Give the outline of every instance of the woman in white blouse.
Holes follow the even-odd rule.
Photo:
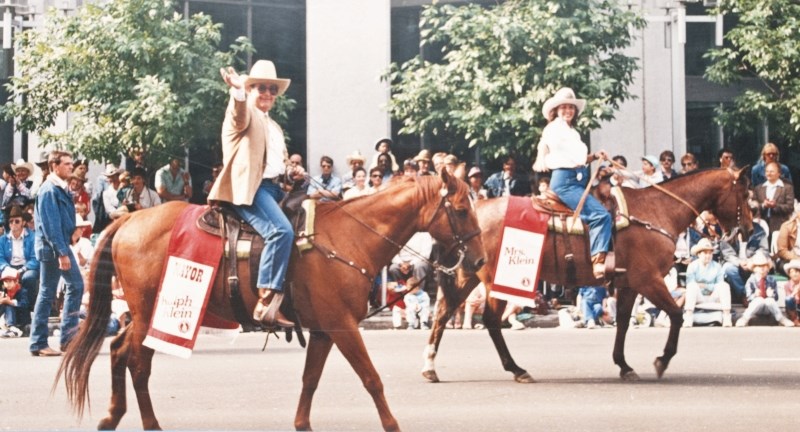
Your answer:
[[[545,102],[542,112],[549,123],[544,129],[538,147],[538,155],[533,167],[536,172],[551,171],[550,187],[566,205],[574,210],[578,206],[590,176],[589,163],[597,159],[609,157],[603,149],[592,154],[588,152],[588,148],[574,128],[577,118],[585,105],[585,100],[576,98],[572,88],[562,88],[552,97]],[[604,278],[606,253],[609,249],[611,237],[611,215],[592,195],[588,195],[581,211],[581,219],[589,225],[590,251],[594,276],[598,279]]]

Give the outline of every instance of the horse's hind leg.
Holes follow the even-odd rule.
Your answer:
[[[638,380],[639,378],[635,371],[627,364],[624,353],[626,336],[630,323],[630,319],[637,294],[633,289],[617,287],[617,314],[616,321],[617,325],[615,342],[613,352],[613,362],[620,367],[620,377],[624,380]]]
[[[378,411],[384,431],[394,431],[399,430],[399,425],[390,410],[385,398],[383,385],[378,374],[371,361],[368,354],[362,338],[354,322],[352,325],[346,327],[341,331],[334,332],[331,336],[340,351],[348,361],[360,378],[364,386],[372,397]]]
[[[114,430],[118,425],[122,417],[126,412],[127,408],[126,401],[126,367],[129,356],[129,350],[128,333],[126,328],[112,340],[110,347],[111,368],[112,382],[112,390],[111,401],[109,409],[109,415],[101,420],[98,425],[98,430]]]
[[[312,330],[310,334],[303,377],[303,385],[294,423],[296,430],[311,430],[310,421],[310,411],[313,396],[316,390],[327,358],[331,349],[333,343],[330,337],[324,332]]]
[[[501,317],[506,306],[506,301],[500,300],[493,298],[487,298],[483,316],[484,323],[494,344],[504,369],[505,370],[513,373],[515,381],[522,383],[534,383],[535,381],[529,373],[516,364],[511,355],[501,331],[502,327]]]
[[[142,420],[144,430],[162,430],[154,414],[152,403],[149,391],[149,380],[151,372],[152,358],[154,354],[153,350],[142,345],[144,333],[142,337],[134,336],[131,337],[131,353],[128,363],[128,367],[131,373],[134,389],[136,394]]]

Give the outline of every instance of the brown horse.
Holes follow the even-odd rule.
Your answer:
[[[385,400],[382,382],[370,359],[358,329],[358,323],[366,316],[372,279],[416,231],[427,231],[446,248],[459,254],[473,273],[484,261],[477,220],[469,201],[467,187],[463,182],[443,173],[441,177],[427,177],[394,181],[386,190],[373,195],[341,203],[322,203],[317,206],[315,248],[300,255],[294,250],[289,274],[296,316],[310,331],[301,395],[295,419],[296,429],[310,429],[310,407],[327,357],[334,343],[349,362],[374,400],[383,426],[387,430],[397,430],[398,425]],[[130,214],[108,227],[99,241],[87,285],[92,294],[87,319],[65,353],[56,381],[64,375],[69,400],[80,417],[88,401],[88,380],[91,366],[103,343],[105,327],[109,317],[111,296],[110,289],[111,276],[115,273],[125,291],[133,322],[111,341],[112,394],[109,415],[100,421],[98,429],[115,429],[126,411],[125,368],[130,371],[145,429],[160,429],[152,405],[148,387],[153,351],[142,344],[149,327],[173,223],[187,205],[183,203],[171,203]],[[227,276],[220,270],[209,300],[208,311],[235,322],[234,311],[222,282]],[[249,311],[255,306],[256,296],[252,291],[243,289],[244,302]],[[244,265],[240,264],[241,281],[250,281]]]
[[[676,352],[679,334],[683,321],[681,308],[677,306],[663,280],[672,265],[676,238],[696,217],[695,211],[712,210],[726,230],[739,225],[745,234],[752,231],[752,218],[747,203],[747,181],[741,170],[715,169],[693,173],[659,184],[665,189],[686,202],[686,204],[653,187],[641,189],[622,188],[629,211],[631,225],[615,233],[614,240],[616,267],[628,269],[614,278],[613,284],[618,293],[617,330],[612,360],[620,367],[620,378],[634,380],[639,378],[625,360],[624,345],[632,309],[638,292],[669,315],[671,323],[670,331],[663,355],[655,360],[654,366],[658,377],[662,376]],[[458,289],[443,289],[443,297],[438,304],[433,328],[425,352],[424,377],[433,382],[438,382],[434,361],[447,321],[478,283],[483,282],[490,293],[508,198],[498,198],[479,201],[476,207],[484,244],[487,249],[487,264],[473,277],[466,279],[466,283]],[[541,279],[556,284],[571,286],[597,285],[592,275],[586,236],[570,235],[571,248],[575,257],[575,274],[568,274],[564,256],[566,249],[562,234],[548,233],[541,265]],[[534,379],[514,362],[501,332],[501,316],[506,305],[505,301],[489,298],[483,315],[483,319],[506,371],[512,372],[517,382],[532,383]]]

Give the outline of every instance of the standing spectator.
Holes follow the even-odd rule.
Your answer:
[[[9,231],[0,238],[0,272],[13,275],[14,280],[20,282],[21,288],[14,298],[6,297],[5,304],[10,307],[6,311],[6,325],[15,326],[22,328],[30,323],[30,314],[38,289],[40,264],[36,257],[34,243],[34,233],[25,227],[24,212],[17,206],[13,206],[9,214]]]
[[[346,173],[342,177],[342,193],[353,187],[355,183],[354,181],[355,171],[360,168],[364,168],[363,167],[367,159],[357,150],[351,154],[346,157],[346,163],[349,167]]]
[[[85,173],[75,173],[70,177],[69,182],[69,190],[70,194],[73,198],[74,204],[82,203],[86,205],[90,205],[91,200],[89,194],[85,188],[86,180]]]
[[[414,157],[414,161],[416,161],[418,166],[418,175],[421,176],[427,175],[431,175],[431,153],[428,149],[423,149]]]
[[[36,240],[35,246],[37,258],[41,264],[40,281],[40,288],[35,307],[30,342],[30,351],[33,356],[58,356],[62,354],[48,346],[48,319],[60,279],[64,281],[65,295],[61,323],[61,351],[65,349],[77,330],[79,309],[84,287],[78,264],[70,250],[70,240],[76,227],[75,210],[74,204],[67,190],[67,179],[72,175],[72,158],[70,153],[57,150],[50,153],[48,160],[51,173],[40,189],[35,208]]]
[[[791,174],[789,168],[784,164],[779,162],[780,158],[780,152],[778,146],[773,143],[768,143],[763,146],[761,153],[761,157],[756,164],[752,167],[751,174],[751,187],[754,188],[764,183],[767,179],[765,173],[766,165],[772,162],[778,163],[780,168],[780,178],[784,179],[793,184]]]
[[[147,187],[146,182],[146,173],[144,169],[136,168],[131,173],[131,187],[126,191],[125,195],[121,201],[119,207],[111,215],[112,218],[117,218],[126,213],[133,212],[139,210],[153,207],[162,203],[159,196],[154,190]]]
[[[787,317],[792,320],[795,325],[796,326],[800,325],[800,316],[798,306],[800,306],[800,260],[793,260],[784,265],[784,271],[789,277],[789,281],[786,282],[786,298],[785,303],[786,307]]]
[[[800,225],[800,203],[795,208],[794,217],[781,225],[777,242],[777,264],[782,267],[787,263],[791,261],[800,259],[800,243],[798,233],[798,225]]]
[[[333,174],[333,159],[327,156],[322,156],[320,160],[320,166],[323,172],[318,176],[314,176],[308,187],[307,192],[310,199],[317,199],[321,202],[339,201],[341,195],[342,183],[341,179]]]
[[[104,173],[97,178],[97,187],[94,189],[92,201],[92,211],[95,216],[93,227],[93,233],[100,233],[106,226],[110,224],[111,220],[105,208],[104,195],[109,186],[109,176],[120,173],[114,165],[109,163],[106,166]]]
[[[503,161],[503,166],[502,171],[492,174],[486,181],[484,185],[487,191],[487,196],[490,198],[505,196],[524,196],[530,194],[530,187],[529,182],[516,172],[516,162],[513,156],[507,156]]]
[[[207,180],[203,183],[202,192],[206,199],[207,200],[208,195],[213,185],[223,168],[223,164],[218,162],[212,166],[211,175],[212,175],[211,179]]]
[[[354,183],[353,187],[349,188],[343,195],[343,199],[346,200],[352,199],[357,197],[369,195],[374,192],[367,186],[366,182],[367,178],[365,169],[362,167],[358,167],[354,172]]]
[[[735,168],[736,164],[734,154],[732,150],[726,147],[722,147],[718,152],[717,155],[720,168]]]
[[[694,171],[698,169],[698,162],[696,156],[692,153],[687,153],[682,156],[681,161],[682,170],[681,173],[684,174]]]
[[[391,148],[393,144],[392,140],[389,138],[383,138],[376,142],[375,147],[376,154],[374,154],[369,167],[372,168],[379,165],[378,160],[381,154],[386,154],[390,158],[390,162],[389,169],[393,172],[399,171],[399,167],[396,160]]]
[[[789,182],[785,183],[780,178],[780,168],[777,162],[771,162],[766,165],[765,169],[766,181],[754,189],[754,196],[760,207],[761,215],[767,222],[771,233],[779,230],[782,224],[788,220],[793,210],[794,204],[794,192],[793,187]]]
[[[469,195],[473,202],[484,199],[488,198],[488,194],[485,188],[482,187],[483,179],[481,168],[475,166],[470,169],[468,173]]]
[[[722,266],[717,262],[712,260],[714,247],[709,240],[704,238],[699,241],[691,250],[692,255],[696,255],[698,259],[689,264],[686,271],[686,285],[684,321],[683,327],[692,327],[694,322],[694,311],[697,303],[719,303],[721,307],[723,316],[722,321],[723,327],[731,327],[731,294],[729,285],[724,282]]]
[[[655,156],[649,155],[641,157],[642,165],[642,170],[637,172],[638,182],[639,188],[649,187],[650,185],[662,182],[663,178],[660,171],[657,170],[658,162]]]
[[[192,185],[189,173],[181,167],[181,159],[173,157],[168,164],[159,169],[156,173],[155,178],[155,188],[163,202],[176,201],[183,201],[188,202],[192,195]]]
[[[675,160],[675,156],[673,152],[669,150],[666,150],[661,153],[659,158],[660,164],[660,173],[664,181],[678,176],[678,174],[673,168]]]
[[[33,193],[32,195],[33,180],[29,178],[33,169],[33,164],[20,159],[17,163],[11,165],[11,170],[14,174],[7,177],[7,183],[3,192],[2,199],[2,208],[7,212],[14,206],[18,206],[23,207],[29,203],[33,202]]]
[[[124,186],[120,179],[121,175],[125,172],[122,168],[116,168],[112,166],[108,166],[104,175],[106,178],[106,185],[102,195],[102,202],[104,210],[104,214],[108,216],[109,220],[114,212],[120,205],[119,194],[120,191]]]
[[[741,327],[747,326],[750,320],[754,315],[761,316],[771,316],[780,324],[787,327],[793,327],[794,323],[783,316],[778,304],[779,294],[777,290],[777,282],[774,277],[768,274],[773,262],[764,253],[758,253],[751,259],[751,265],[753,273],[746,283],[746,290],[748,298],[748,306],[741,318],[737,321],[736,326]]]

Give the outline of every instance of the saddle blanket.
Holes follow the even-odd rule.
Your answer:
[[[491,293],[492,297],[512,302],[522,306],[536,307],[536,292],[541,264],[541,257],[548,226],[549,215],[538,212],[532,206],[529,198],[513,196],[509,198],[495,271]]]
[[[223,242],[220,237],[211,235],[197,228],[196,219],[206,210],[205,206],[189,205],[178,217],[173,228],[164,265],[154,311],[148,332],[143,344],[151,349],[183,358],[190,358],[201,325],[214,327],[223,331],[237,331],[239,324],[206,314],[206,308],[223,252]]]

